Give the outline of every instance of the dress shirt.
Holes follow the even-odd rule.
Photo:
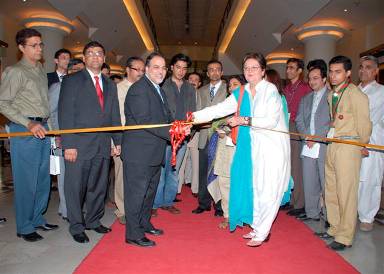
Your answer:
[[[152,81],[147,75],[145,75],[154,86],[162,101],[164,104],[163,96],[161,95],[160,86]]]
[[[35,65],[32,64],[23,57],[18,63],[5,69],[2,78],[0,89],[0,112],[10,120],[15,123],[20,124],[26,127],[30,121],[27,117],[34,117],[49,118],[48,87],[48,83],[47,76],[39,62]]]
[[[312,106],[310,122],[310,131],[311,135],[314,135],[315,133],[315,116],[317,109],[322,97],[326,91],[326,86],[323,87],[323,88],[318,91],[314,91]]]
[[[288,110],[290,114],[290,121],[294,122],[295,121],[299,105],[301,98],[310,92],[311,92],[311,89],[308,84],[302,81],[303,80],[299,80],[294,83],[291,83],[287,85],[284,89],[284,94],[286,98],[288,106]]]
[[[62,82],[63,78],[66,74],[67,73],[60,73],[60,72],[56,70],[56,75],[57,73],[60,82]]]
[[[104,91],[103,86],[102,75],[100,70],[99,74],[95,74],[87,68],[87,70],[91,77],[94,85],[95,85],[95,89],[96,87],[96,81],[94,77],[97,76],[99,77],[99,84],[102,91],[102,92]]]
[[[214,85],[212,85],[210,82],[209,88],[209,92],[213,86],[214,87],[214,96],[215,96],[217,92],[221,85],[222,81],[220,80],[219,82]]]

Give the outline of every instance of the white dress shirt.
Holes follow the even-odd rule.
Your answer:
[[[90,75],[92,79],[93,83],[95,86],[96,88],[96,81],[94,77],[97,76],[99,77],[99,84],[101,88],[101,89],[103,93],[103,84],[101,71],[100,70],[99,74],[95,74],[87,68],[87,70]]]

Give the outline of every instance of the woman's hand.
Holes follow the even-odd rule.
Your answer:
[[[235,127],[241,125],[248,125],[248,121],[246,121],[245,117],[237,117],[239,116],[235,117],[236,116],[232,117],[227,120],[227,124],[232,127]]]

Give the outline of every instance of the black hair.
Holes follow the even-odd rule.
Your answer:
[[[250,59],[254,59],[257,60],[262,70],[265,70],[266,68],[266,60],[262,53],[248,53],[244,56],[242,64],[243,68],[246,61]]]
[[[104,56],[105,54],[105,49],[103,45],[96,41],[92,41],[88,43],[84,46],[83,53],[83,55],[86,55],[86,51],[90,48],[98,47],[102,48]]]
[[[103,63],[101,67],[101,70],[105,69],[105,68],[109,70],[110,72],[110,67],[107,63]]]
[[[218,60],[214,59],[214,60],[209,61],[207,65],[207,67],[212,64],[219,64],[221,67],[221,72],[223,70],[223,66],[221,62]]]
[[[26,41],[26,39],[33,37],[42,37],[41,33],[34,29],[30,28],[25,28],[18,31],[15,38],[17,46],[18,45],[25,45]]]
[[[164,56],[158,52],[153,52],[151,53],[150,53],[146,59],[145,64],[145,66],[149,66],[151,60],[155,57],[160,57],[164,59],[165,60]]]
[[[117,79],[122,80],[123,79],[122,76],[121,76],[117,74],[114,74],[109,77],[111,80]]]
[[[331,64],[343,64],[345,71],[350,71],[352,68],[352,63],[351,59],[345,56],[340,55],[332,58],[329,62],[329,68]]]
[[[77,58],[74,58],[70,60],[68,65],[68,69],[70,69],[74,66],[81,63],[85,66],[85,64],[81,59]]]
[[[307,67],[308,73],[315,69],[319,69],[321,74],[322,79],[327,77],[327,66],[326,62],[322,59],[314,59],[316,60],[311,60],[307,65]]]
[[[192,63],[192,62],[189,56],[186,55],[182,53],[177,53],[179,54],[174,55],[171,60],[170,65],[171,66],[173,66],[176,62],[181,61],[183,61],[187,63],[187,67],[190,67]]]
[[[197,72],[192,72],[188,74],[187,78],[189,78],[190,75],[197,75],[199,78],[200,82],[202,82],[202,76]]]
[[[143,59],[142,58],[135,56],[131,56],[133,57],[129,57],[126,62],[126,67],[130,67],[129,68],[131,67],[133,62],[136,61],[140,61],[144,63]]]
[[[302,59],[294,58],[289,58],[286,63],[286,64],[291,63],[296,63],[299,70],[300,69],[304,70],[304,61]]]
[[[69,54],[70,58],[71,57],[71,53],[68,49],[62,48],[55,52],[54,59],[58,59],[61,54]]]

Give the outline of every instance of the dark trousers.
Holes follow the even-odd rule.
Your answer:
[[[291,175],[293,179],[294,183],[294,187],[293,192],[291,198],[291,205],[296,209],[304,208],[304,194],[303,179],[302,162],[300,156],[302,148],[302,142],[299,136],[292,135],[290,136],[291,154]],[[297,132],[297,130],[294,122],[290,121],[289,124],[289,128],[290,132]]]
[[[213,200],[209,192],[207,187],[208,171],[208,142],[204,149],[199,149],[199,178],[198,199],[199,207],[203,208],[204,209],[209,209]],[[220,201],[214,205],[215,209],[221,211],[221,201]]]
[[[110,158],[104,158],[100,155],[96,155],[95,157],[89,160],[80,160],[78,159],[74,162],[65,161],[65,180],[66,180],[64,188],[67,205],[67,212],[70,225],[69,230],[72,235],[78,234],[84,231],[85,228],[95,228],[101,225],[100,220],[104,214],[106,191],[107,191],[109,166]],[[84,219],[82,208],[83,208],[84,200],[86,205],[86,215]]]
[[[46,220],[43,216],[46,210],[48,203],[50,191],[49,159],[50,149],[50,138],[41,139],[33,137],[12,137],[10,141],[11,158],[12,162],[12,172],[14,188],[14,203],[16,215],[16,225],[17,233],[24,234],[28,234],[34,232],[36,227],[46,224]],[[10,132],[24,132],[28,131],[24,126],[14,123],[9,123]],[[43,125],[47,128],[47,124]]]
[[[131,162],[123,161],[124,191],[124,205],[126,220],[126,239],[133,240],[137,240],[142,238],[145,236],[145,232],[154,228],[150,221],[151,216],[151,212],[160,178],[161,166],[150,166]]]

